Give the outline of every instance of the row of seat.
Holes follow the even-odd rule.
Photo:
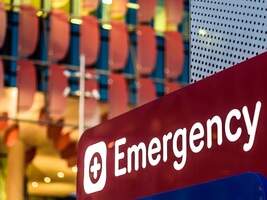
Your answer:
[[[69,47],[70,35],[70,26],[67,14],[59,10],[52,10],[49,18],[48,51],[48,56],[50,61],[55,62],[62,60],[66,55]],[[23,5],[20,7],[19,30],[19,47],[18,49],[20,57],[26,58],[33,54],[36,48],[39,38],[39,22],[35,8],[29,5]],[[143,75],[150,75],[155,68],[157,52],[156,37],[153,28],[146,25],[137,25],[137,44],[136,67],[138,74]],[[111,23],[112,27],[109,38],[109,67],[111,71],[122,70],[126,64],[129,53],[129,36],[126,24],[121,21],[113,20]],[[33,100],[34,93],[36,90],[36,75],[34,63],[27,59],[23,59],[18,61],[17,85],[19,89],[18,107],[20,111],[27,110],[31,107]],[[100,34],[98,20],[93,16],[86,16],[82,18],[80,42],[80,52],[85,55],[86,61],[86,65],[91,65],[95,63],[98,58],[98,54],[100,47]],[[167,78],[174,79],[178,77],[182,72],[184,54],[183,43],[183,39],[180,33],[174,32],[166,32],[165,37],[165,73]],[[59,65],[55,64],[50,66],[48,87],[49,89],[49,110],[52,116],[58,116],[63,114],[65,105],[64,97],[64,91],[68,85],[67,77],[64,74],[64,69]],[[123,110],[122,107],[127,107],[128,101],[127,83],[124,76],[117,74],[110,74],[111,81],[109,93],[110,95],[110,104],[114,101],[115,107],[111,109],[110,116],[115,116]],[[156,92],[154,84],[151,79],[140,78],[138,84],[139,84],[138,93],[138,104],[140,105],[152,99],[156,96]],[[150,21],[153,16],[153,11],[156,4],[155,1],[139,1],[140,7],[139,18],[140,22]],[[4,42],[6,29],[7,19],[3,4],[0,4],[0,22],[3,28],[0,31],[0,49]],[[0,65],[0,71],[3,75],[3,64],[1,60]],[[125,91],[125,98],[121,98],[122,93],[121,91]],[[3,76],[0,85],[3,87]],[[176,18],[177,23],[182,20]],[[148,8],[151,12],[145,12]],[[120,91],[120,96],[116,95]],[[143,87],[145,92],[142,94]],[[90,90],[91,86],[87,86]],[[93,89],[98,90],[98,88]],[[116,89],[121,88],[121,90]]]
[[[35,52],[39,39],[39,20],[36,14],[37,10],[33,7],[28,5],[20,5],[19,26],[18,51],[20,59],[17,63],[18,110],[19,111],[28,111],[32,106],[37,86],[36,68],[33,62],[27,58]],[[156,0],[138,0],[140,8],[138,12],[138,22],[137,31],[136,68],[138,76],[137,83],[137,104],[140,106],[156,98],[157,97],[155,84],[151,79],[142,77],[145,75],[150,75],[153,71],[155,67],[157,55],[157,48],[156,37],[154,29],[147,24],[153,17],[155,12]],[[112,20],[111,23],[112,28],[109,34],[109,68],[111,72],[109,79],[108,91],[109,107],[108,118],[113,118],[125,112],[129,109],[128,103],[129,99],[128,83],[124,75],[113,72],[125,68],[130,49],[128,28],[126,24],[120,20]],[[49,61],[56,63],[64,58],[68,52],[70,39],[70,27],[68,15],[62,11],[58,10],[54,10],[49,14],[48,49],[48,57]],[[58,64],[53,64],[49,67],[48,90],[48,108],[49,114],[52,119],[62,119],[67,104],[66,89],[68,86],[68,79],[63,72],[65,68]],[[85,55],[87,67],[93,64],[97,61],[99,54],[101,40],[98,19],[93,16],[86,16],[82,18],[82,24],[80,28],[80,53]],[[175,31],[170,31],[165,33],[165,74],[167,79],[175,79],[181,75],[184,61],[184,55],[183,38],[181,34]],[[69,165],[72,166],[76,164],[76,143],[70,139],[70,133],[62,134],[63,121],[59,120],[57,126],[49,125],[48,127],[47,134],[64,159],[68,160]],[[99,108],[97,99],[99,88],[96,71],[93,69],[87,69],[87,74],[91,74],[91,79],[85,81],[85,86],[86,90],[90,97],[85,99],[85,119],[88,121],[95,116]],[[182,15],[183,7],[180,0],[167,0],[166,5],[168,17],[168,23],[174,23],[179,24],[182,19]],[[0,48],[4,45],[7,26],[7,14],[2,3],[0,5]],[[5,132],[5,142],[7,146],[12,146],[18,136],[19,128],[16,123]],[[113,6],[115,18],[118,13],[126,12],[126,0],[113,0]],[[167,94],[182,87],[176,82],[166,82],[165,87]],[[4,68],[2,60],[0,60],[0,93],[4,86]],[[36,152],[36,148],[31,148],[31,152],[29,160],[32,160]],[[91,1],[93,7],[97,8],[97,2]],[[3,126],[7,126],[3,121]],[[179,12],[175,10],[178,7]]]
[[[68,21],[68,17],[65,12],[58,10],[53,10],[50,14],[50,19],[48,39],[48,52],[49,60],[58,61],[65,57],[69,47],[70,35],[70,25]],[[156,62],[157,52],[156,38],[154,29],[152,27],[141,24],[137,26],[137,45],[136,66],[138,73],[145,75],[149,74],[154,70]],[[19,55],[22,57],[28,57],[35,51],[38,41],[39,31],[38,18],[34,7],[27,5],[22,5],[20,8],[19,33]],[[129,36],[127,27],[124,22],[114,20],[111,22],[112,28],[110,32],[109,49],[109,69],[114,70],[122,69],[125,67],[129,53]],[[166,78],[176,79],[181,74],[184,61],[184,57],[183,36],[178,32],[175,31],[165,32],[165,72]],[[98,21],[96,17],[92,16],[86,16],[82,18],[80,45],[80,52],[86,56],[86,65],[91,65],[95,63],[97,59],[100,46],[100,37]],[[1,25],[0,36],[0,46],[1,48],[4,42],[7,23],[7,18],[3,4],[0,4],[0,21]],[[147,14],[139,17],[142,23],[145,20],[150,20],[153,12],[149,13],[143,12],[139,12]],[[145,4],[144,1],[140,1],[140,8],[146,8],[153,11],[154,9],[150,7],[156,4]],[[142,4],[151,6],[141,6],[144,5]],[[181,19],[179,19],[178,24]]]
[[[47,136],[53,143],[55,147],[63,158],[67,160],[70,166],[74,166],[76,163],[76,142],[71,140],[70,133],[63,133],[64,120],[62,119],[66,106],[67,97],[63,94],[68,85],[67,78],[63,73],[63,68],[58,65],[52,65],[50,73],[51,73],[48,84],[49,89],[48,94],[49,103],[48,107],[51,119],[59,119],[56,124],[48,125],[47,132]],[[36,80],[33,75],[35,73],[33,65],[29,65],[28,61],[22,60],[18,62],[19,67],[18,74],[18,107],[20,111],[26,111],[31,108],[36,90]],[[128,101],[128,93],[127,82],[124,76],[120,74],[113,73],[110,75],[109,94],[109,107],[108,118],[113,118],[129,110]],[[95,94],[93,93],[99,91],[97,79],[93,78],[95,74],[94,70],[90,70],[86,72],[92,74],[92,79],[86,80],[86,90],[91,92],[91,98],[85,98],[85,120],[87,122],[96,117],[101,118],[97,99]],[[145,78],[140,78],[138,81],[138,104],[142,105],[156,98],[157,97],[156,92],[155,85],[151,79]],[[1,116],[0,130],[6,129],[4,133],[4,142],[8,147],[13,146],[18,139],[19,135],[19,127],[17,123],[10,126],[7,122],[7,117],[5,121],[3,116]],[[180,85],[174,82],[169,82],[165,84],[167,93],[180,89]],[[47,119],[43,119],[40,112],[40,121],[47,121]],[[34,154],[36,149],[34,147],[29,150]],[[29,161],[33,159],[34,155],[29,157]]]
[[[59,118],[63,115],[66,107],[66,88],[68,88],[68,80],[64,73],[64,69],[63,67],[54,63],[50,68],[48,84],[48,90],[49,110],[51,117]],[[30,109],[33,103],[34,97],[37,87],[36,73],[34,64],[27,60],[19,60],[18,63],[17,77],[18,97],[18,107],[19,111],[26,111]],[[111,105],[109,113],[109,118],[116,116],[128,110],[129,95],[127,81],[124,75],[113,73],[109,77],[109,104]],[[86,114],[86,118],[90,118],[93,110],[94,110],[99,95],[97,95],[99,90],[98,81],[93,74],[96,74],[94,70],[88,70],[87,74],[91,74],[93,79],[86,80],[85,85],[86,91],[91,94],[90,98],[86,98],[85,102]],[[137,83],[138,87],[137,92],[137,99],[138,105],[142,105],[156,98],[156,89],[153,80],[146,78],[139,78]],[[180,88],[182,87],[176,82],[166,82],[166,92],[168,93]],[[3,63],[0,59],[0,92],[3,88]]]

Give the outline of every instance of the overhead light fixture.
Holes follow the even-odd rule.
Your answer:
[[[44,180],[45,183],[50,183],[51,182],[51,178],[49,177],[45,177]]]
[[[58,178],[64,178],[65,174],[62,172],[58,172],[57,175]]]
[[[81,25],[82,24],[82,20],[81,19],[73,18],[72,17],[71,22],[72,24],[76,24]]]
[[[104,24],[103,23],[102,28],[107,30],[111,30],[112,28],[111,24]]]
[[[33,188],[37,188],[39,186],[38,182],[34,181],[33,181],[31,185],[32,185]]]
[[[132,9],[136,9],[136,10],[140,8],[139,4],[135,3],[128,2],[127,5],[128,8]]]
[[[108,4],[108,5],[112,4],[112,0],[102,0],[103,5],[104,4]]]

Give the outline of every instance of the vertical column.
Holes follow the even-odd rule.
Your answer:
[[[72,0],[71,3],[71,15],[76,18],[79,17],[80,17],[80,8],[81,0]]]
[[[8,156],[7,177],[6,186],[7,196],[7,200],[24,200],[24,171],[25,173],[24,158],[25,154],[24,153],[25,148],[23,143],[22,141],[18,141],[13,147],[9,148],[8,152]]]

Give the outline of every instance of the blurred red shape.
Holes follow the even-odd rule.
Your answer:
[[[82,3],[82,8],[87,9],[89,9],[91,11],[96,10],[98,6],[99,2],[99,0],[83,0]]]
[[[5,131],[3,140],[5,145],[8,147],[11,147],[15,145],[18,140],[19,136],[19,126],[16,124],[11,125],[6,131]]]
[[[157,45],[155,33],[153,28],[148,26],[146,26],[142,25],[138,27],[137,34],[137,56],[136,60],[137,64],[137,69],[139,73],[144,75],[148,75],[152,73],[155,67],[156,63],[157,49]]]
[[[4,87],[4,65],[2,60],[0,57],[0,94],[3,93]]]
[[[128,111],[128,88],[127,83],[125,79],[124,75],[112,73],[109,78],[110,79],[109,90],[109,106],[110,104],[108,119],[113,118],[124,113]]]
[[[181,89],[182,87],[182,85],[177,82],[166,82],[165,85],[165,93],[168,94],[177,90]]]
[[[68,167],[73,167],[77,165],[77,155],[73,156],[67,159],[67,161]]]
[[[38,120],[39,118],[39,125],[44,126],[46,125],[46,122],[50,120],[49,115],[47,113],[46,107],[42,107],[40,110]]]
[[[0,130],[1,130],[5,129],[8,125],[8,114],[9,113],[5,112],[1,114],[0,119]]]
[[[90,65],[94,64],[97,60],[99,51],[100,43],[100,35],[99,31],[98,22],[97,18],[93,16],[86,16],[82,18],[83,20],[82,24],[80,28],[80,51],[85,57],[85,59],[86,65]]]
[[[30,147],[30,148],[26,150],[25,155],[25,164],[27,165],[31,163],[35,156],[37,152],[37,148],[35,147]]]
[[[0,49],[3,46],[5,39],[7,27],[7,14],[4,7],[4,3],[2,2],[0,2],[0,28],[1,26],[0,33]]]
[[[17,75],[18,81],[17,85],[18,89],[18,107],[19,111],[25,111],[29,110],[32,106],[34,100],[34,96],[36,91],[37,85],[36,74],[35,67],[32,61],[24,60],[19,60],[18,63],[18,68]]]
[[[167,18],[167,23],[169,24],[173,24],[178,25],[182,22],[183,18],[184,8],[184,0],[165,0],[165,6]]]
[[[127,62],[129,51],[128,36],[128,32],[126,24],[122,22],[117,22],[113,21],[111,24],[112,28],[110,32],[109,47],[109,66],[111,70],[122,70],[125,66]]]
[[[165,35],[165,74],[167,78],[171,79],[175,79],[179,77],[182,74],[184,62],[184,56],[185,58],[184,51],[184,46],[183,37],[181,33],[177,32],[166,32]]]
[[[112,0],[111,11],[111,17],[112,19],[119,18],[123,18],[123,16],[125,16],[127,9],[127,2],[129,1],[125,0]]]
[[[63,59],[66,55],[67,54],[70,40],[70,26],[67,15],[64,11],[60,10],[52,10],[50,14],[50,23],[49,44],[49,48],[48,52],[49,56],[49,59],[56,61]]]
[[[61,157],[64,159],[69,159],[77,156],[77,143],[74,141],[73,141],[67,145],[60,153]]]
[[[20,56],[25,57],[29,56],[34,53],[35,50],[38,42],[39,31],[39,27],[38,18],[36,14],[37,11],[33,6],[29,5],[22,5],[20,6],[19,25],[19,52]],[[29,27],[30,24],[30,29]]]
[[[155,14],[155,10],[157,2],[156,0],[138,0],[139,7],[138,12],[138,19],[139,23],[144,22],[148,22],[153,18]]]
[[[58,140],[62,133],[63,128],[64,124],[64,119],[61,119],[57,120],[57,121],[50,124],[48,124],[47,129],[47,137],[53,141],[54,142]]]
[[[137,97],[138,105],[140,106],[149,102],[153,100],[157,97],[155,85],[153,81],[149,78],[140,78],[138,81],[138,93]]]
[[[61,118],[64,113],[66,106],[67,101],[67,97],[65,96],[64,92],[68,85],[68,81],[66,76],[64,74],[64,69],[63,67],[59,65],[54,64],[50,66],[50,74],[48,82],[48,93],[49,109],[48,109],[50,116],[57,118]]]
[[[70,133],[65,133],[64,135],[61,131],[60,134],[54,142],[54,145],[57,150],[61,151],[65,149],[71,142]]]

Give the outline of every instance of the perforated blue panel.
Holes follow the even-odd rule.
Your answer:
[[[195,82],[217,72],[227,68],[242,61],[255,56],[267,50],[267,0],[191,0],[191,74],[190,83]]]

